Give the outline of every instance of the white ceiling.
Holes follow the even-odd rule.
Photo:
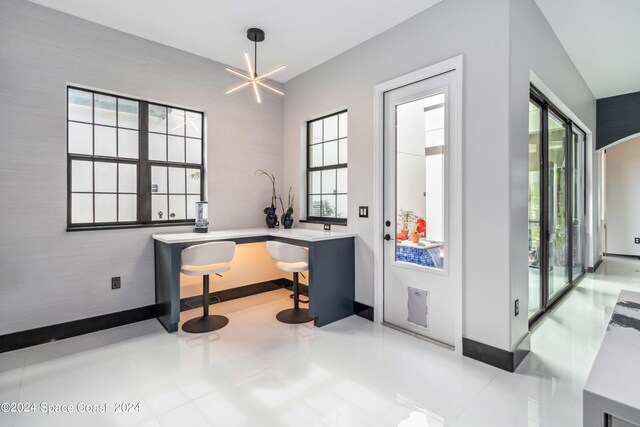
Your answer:
[[[437,0],[362,0],[358,1],[338,0],[307,1],[303,0],[120,0],[97,1],[76,0],[29,0],[35,3],[95,22],[128,33],[243,69],[247,68],[242,54],[246,51],[253,52],[253,45],[246,37],[246,29],[257,26],[266,32],[266,40],[258,45],[258,71],[262,73],[283,64],[287,66],[285,70],[274,75],[274,80],[284,82],[377,35],[441,1]]]
[[[640,0],[535,0],[555,32],[570,57],[580,72],[596,98],[601,98],[640,91]]]

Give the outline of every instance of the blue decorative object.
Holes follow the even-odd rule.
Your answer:
[[[267,208],[266,223],[268,228],[275,228],[278,218],[276,212],[276,208]]]
[[[401,245],[398,245],[396,249],[397,261],[406,262],[422,266],[436,268],[440,269],[444,268],[444,262],[441,249],[437,247],[425,248]]]
[[[284,220],[284,228],[287,229],[291,229],[294,221],[293,217],[290,215],[285,215]]]

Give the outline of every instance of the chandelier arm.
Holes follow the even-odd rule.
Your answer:
[[[251,81],[254,78],[250,77],[249,77],[239,72],[228,67],[227,66],[226,70],[243,78]]]
[[[257,80],[261,80],[267,77],[268,76],[273,74],[285,68],[287,66],[283,65],[282,65],[262,75],[257,77]]]
[[[258,80],[257,83],[258,84],[278,94],[283,95],[285,94],[281,91],[274,88],[269,85],[266,84],[261,81]]]
[[[240,89],[245,87],[250,84],[251,84],[251,81],[247,81],[247,82],[242,83],[226,91],[226,94],[229,94],[234,92]]]
[[[253,84],[254,92],[258,103],[261,103],[261,99],[259,93],[259,91],[257,85],[255,81],[250,82]]]

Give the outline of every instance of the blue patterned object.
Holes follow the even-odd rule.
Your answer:
[[[438,247],[424,248],[400,245],[397,245],[396,252],[396,257],[397,261],[401,261],[419,265],[422,266],[442,269],[444,262],[441,249]]]

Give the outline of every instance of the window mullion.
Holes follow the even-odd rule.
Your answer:
[[[148,119],[148,103],[140,101],[139,104],[139,153],[138,176],[138,187],[137,191],[138,195],[137,214],[138,223],[151,223],[151,169],[149,159],[149,134],[148,130],[149,126]]]

